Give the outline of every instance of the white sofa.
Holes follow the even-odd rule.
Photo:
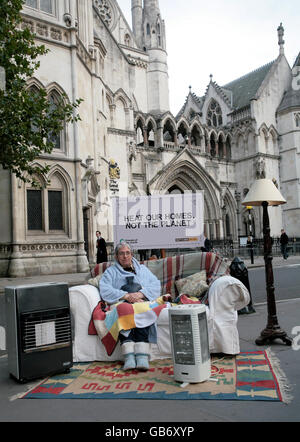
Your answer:
[[[175,257],[144,263],[165,283],[162,287],[162,295],[172,290],[174,296],[174,280],[179,276],[184,277],[202,269],[206,268],[210,284],[209,293],[209,307],[206,307],[207,311],[210,353],[238,354],[240,352],[239,337],[237,327],[238,316],[237,311],[249,304],[250,298],[247,288],[238,280],[228,275],[228,267],[226,263],[214,254],[198,253],[199,254],[185,255],[182,259],[182,264],[180,268],[180,257]],[[100,301],[100,294],[98,288],[89,284],[72,287],[69,291],[70,305],[72,315],[74,336],[73,343],[73,362],[104,361],[111,361],[122,360],[119,343],[113,354],[109,357],[98,336],[88,335],[88,327],[94,309]],[[168,308],[162,310],[157,322],[157,344],[151,344],[151,360],[171,357],[171,345],[170,341]],[[171,278],[166,278],[166,274],[161,270],[166,267],[171,274],[172,263],[174,271]]]

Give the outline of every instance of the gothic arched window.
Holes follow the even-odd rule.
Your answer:
[[[58,135],[54,135],[50,134],[49,136],[49,140],[54,144],[54,149],[62,149],[63,145],[63,131]],[[56,107],[58,106],[59,98],[60,98],[59,94],[55,91],[54,91],[50,93],[48,100],[50,104],[50,109],[51,111],[55,111]]]
[[[217,127],[222,126],[223,122],[222,113],[221,107],[220,106],[216,100],[212,99],[209,105],[207,113],[207,125],[210,127]]]
[[[39,231],[40,234],[49,234],[55,232],[53,231],[68,233],[68,194],[66,182],[62,176],[58,173],[54,173],[51,177],[48,187],[45,186],[43,180],[36,176],[36,179],[42,187],[41,189],[28,187],[26,189],[27,222],[27,231],[31,233]]]
[[[143,124],[141,120],[138,120],[137,124],[136,125],[136,142],[137,146],[144,146]]]
[[[160,23],[157,23],[157,31],[158,45],[161,46],[161,28]]]
[[[153,147],[154,145],[155,147],[155,135],[153,125],[151,121],[148,124],[147,129],[147,133],[148,145]]]
[[[170,120],[167,120],[165,124],[164,123],[163,133],[163,137],[164,141],[169,142],[175,142],[175,129],[173,125]]]

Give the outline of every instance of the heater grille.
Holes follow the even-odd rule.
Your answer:
[[[208,342],[209,342],[208,332],[206,314],[205,312],[198,314],[199,332],[199,336],[203,337],[200,340],[201,351],[201,355],[202,363],[204,363],[210,360],[210,355]]]
[[[34,312],[21,314],[21,325],[22,351],[25,353],[55,349],[69,346],[71,342],[71,320],[68,309],[57,309],[55,310]]]
[[[173,315],[171,325],[172,323],[172,333],[175,351],[175,361],[177,364],[190,365],[195,365],[194,346],[191,317],[190,315]]]

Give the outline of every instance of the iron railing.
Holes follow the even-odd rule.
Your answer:
[[[219,241],[215,240],[211,241],[212,245],[212,251],[216,252],[225,258],[232,259],[237,256],[244,259],[250,259],[250,248],[243,246],[239,246],[238,242],[226,241],[221,240]],[[288,254],[291,256],[300,255],[300,238],[296,238],[290,241],[288,245]],[[195,253],[201,251],[201,248],[179,249],[165,249],[166,256],[171,256],[180,254]],[[253,257],[263,257],[264,249],[263,239],[255,239],[253,247]],[[279,240],[275,239],[273,243],[272,252],[273,256],[280,256],[281,252]],[[108,243],[108,261],[114,261],[113,243]],[[138,251],[134,251],[134,256],[140,261],[140,257]],[[148,257],[150,257],[150,249],[148,252]]]

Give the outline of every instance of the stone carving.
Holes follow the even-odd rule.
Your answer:
[[[234,196],[235,194],[235,198],[237,202],[238,203],[239,203],[241,199],[241,193],[237,191],[236,190]]]
[[[136,145],[135,141],[132,140],[128,142],[128,158],[130,162],[133,160],[137,161],[136,160]]]
[[[280,23],[280,25],[277,30],[278,34],[278,44],[279,46],[283,46],[285,43],[284,38],[283,40],[284,34],[284,29],[282,23]]]
[[[265,166],[265,162],[264,158],[260,157],[256,160],[255,167],[256,179],[262,179],[266,178]]]
[[[47,26],[40,23],[37,23],[36,26],[36,33],[39,35],[43,36],[48,37],[48,30]]]
[[[121,179],[120,178],[120,168],[118,166],[117,162],[115,160],[111,159],[109,163],[109,176],[111,180]]]
[[[95,7],[97,8],[100,15],[103,20],[107,25],[110,28],[113,20],[113,14],[112,9],[110,3],[106,0],[95,0],[94,3]]]
[[[60,41],[62,40],[62,33],[59,29],[52,27],[50,29],[50,35],[52,39]]]
[[[78,249],[78,245],[74,243],[71,243],[55,242],[53,243],[48,243],[22,244],[18,245],[18,251],[22,253],[34,253],[39,252],[48,253],[52,251],[59,251],[57,250],[64,251],[69,250],[74,251]]]
[[[119,191],[119,184],[118,180],[120,179],[120,169],[116,161],[112,159],[111,159],[109,163],[109,179],[110,177],[109,188],[110,190],[112,195],[114,195],[118,193]]]
[[[22,17],[22,21],[19,27],[23,30],[28,28],[31,32],[50,40],[55,40],[58,42],[69,42],[69,31],[63,33],[63,28],[58,26],[52,26],[38,20],[28,20]]]
[[[35,32],[35,28],[34,23],[32,20],[27,20],[23,18],[22,21],[21,25],[21,29],[23,30],[27,28],[33,33]]]
[[[88,158],[86,160],[87,169],[83,178],[82,177],[82,181],[86,181],[89,182],[96,173],[96,172],[93,166],[93,161],[94,161],[89,155]]]
[[[13,249],[12,246],[5,244],[0,244],[0,254],[6,254],[11,253]]]
[[[64,21],[67,27],[71,27],[72,23],[72,18],[71,14],[67,13],[66,12],[63,16]]]

